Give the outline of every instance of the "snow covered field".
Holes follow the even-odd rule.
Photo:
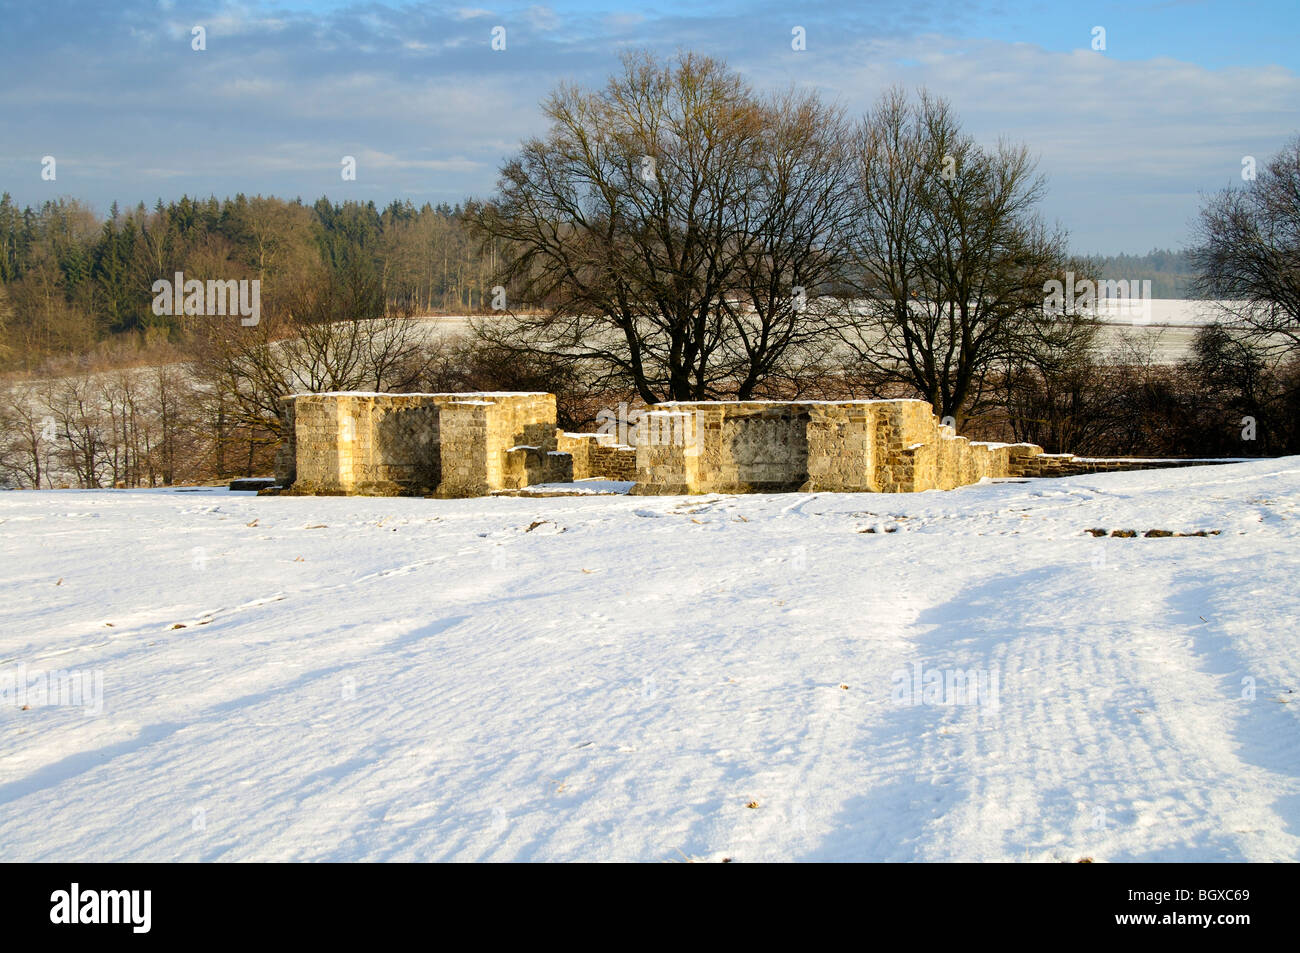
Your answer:
[[[1151,340],[1154,360],[1160,363],[1176,363],[1190,356],[1196,332],[1202,327],[1224,318],[1215,301],[1186,299],[1142,298],[1142,306],[1135,311],[1126,302],[1122,305],[1103,298],[1096,318],[1102,323],[1097,342],[1103,352],[1120,346],[1126,338],[1135,336],[1140,340]],[[469,330],[471,320],[488,321],[492,316],[445,315],[441,316],[423,316],[417,319],[438,333],[449,335],[463,334]]]
[[[1300,860],[1300,457],[1227,466],[992,484],[914,495],[503,498],[454,501],[340,498],[265,498],[219,491],[0,492],[0,849],[4,860],[1031,860]],[[1093,538],[1089,528],[1223,532],[1192,538]],[[43,696],[58,671],[83,677],[83,698]]]

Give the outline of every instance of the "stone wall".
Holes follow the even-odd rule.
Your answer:
[[[494,488],[489,475],[489,449],[488,442],[490,401],[472,399],[446,401],[439,406],[440,433],[438,451],[441,478],[434,491],[439,497],[464,497],[484,495]],[[501,466],[499,462],[494,475],[499,482]]]
[[[592,449],[589,467],[591,477],[624,482],[634,482],[637,478],[637,456],[636,449],[625,445],[599,445]]]
[[[278,406],[282,438],[274,459],[274,467],[276,484],[282,487],[288,487],[294,483],[296,478],[295,398],[289,397],[280,399]]]
[[[570,479],[571,469],[567,455],[556,452],[554,395],[529,393],[417,394],[327,393],[290,397],[295,468],[292,492],[310,494],[474,496],[555,479]]]
[[[879,492],[913,492],[935,488],[939,485],[937,444],[941,437],[938,424],[928,403],[919,400],[865,401],[875,423],[875,473],[873,489]]]
[[[636,451],[634,447],[618,444],[616,435],[611,433],[572,433],[556,430],[556,441],[558,450],[569,454],[572,460],[572,480],[601,479],[624,481],[636,481]]]
[[[694,492],[780,492],[797,490],[807,482],[809,412],[804,405],[757,402],[677,405],[676,409],[693,409],[695,413],[693,432],[695,444],[696,468]]]
[[[296,478],[293,485],[294,492],[324,494],[396,495],[432,491],[439,483],[439,407],[427,395],[385,394],[318,394],[297,396],[293,403]]]
[[[637,427],[654,434],[668,435],[668,439],[639,439],[635,450],[636,468],[636,484],[631,492],[645,494],[686,494],[699,491],[693,488],[698,485],[699,455],[694,429],[684,438],[672,439],[672,433],[682,434],[685,427],[694,427],[696,415],[693,411],[651,410],[642,415]]]
[[[937,422],[928,403],[918,400],[871,400],[836,402],[713,402],[660,404],[642,419],[682,419],[670,432],[687,434],[688,439],[659,444],[637,441],[637,494],[776,492],[795,490],[849,492],[912,492],[938,488],[949,489],[988,477],[1013,476],[1009,447],[968,441]]]
[[[1212,465],[1236,461],[1216,459],[1191,459],[1169,458],[1148,459],[1138,458],[1086,458],[1068,454],[1042,454],[1035,457],[1027,458],[1014,475],[1026,477],[1061,477],[1106,472],[1120,472],[1138,470],[1180,468],[1193,466]]]
[[[912,492],[960,487],[990,478],[1055,476],[1217,462],[1210,460],[1083,459],[1069,454],[1044,454],[1040,446],[971,441],[938,422],[928,403],[918,400],[771,402],[766,401],[665,403],[642,414],[635,429],[635,447],[618,444],[613,433],[574,434],[556,430],[555,396],[535,393],[425,394],[334,393],[297,395],[281,404],[287,434],[276,460],[277,481],[300,493],[465,497],[583,479],[635,480],[634,494],[676,494],[811,491],[860,492]]]
[[[598,439],[607,435],[590,433],[571,433],[556,429],[556,446],[559,451],[569,453],[571,460],[573,479],[584,479],[590,476],[590,453],[592,446],[596,444]]]
[[[465,394],[443,403],[441,452],[443,479],[435,494],[444,497],[465,497],[483,495],[499,489],[517,489],[543,482],[559,482],[572,480],[571,457],[557,450],[555,397],[549,394],[515,394],[509,395]]]

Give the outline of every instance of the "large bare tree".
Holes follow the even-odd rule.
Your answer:
[[[476,330],[495,345],[537,355],[563,355],[592,368],[600,380],[626,385],[647,402],[754,395],[786,360],[811,344],[818,327],[819,294],[834,280],[842,258],[836,251],[851,189],[843,154],[847,127],[840,113],[811,95],[758,96],[722,62],[690,53],[665,63],[641,53],[624,58],[624,70],[599,91],[561,86],[543,106],[550,126],[547,136],[526,141],[519,155],[504,165],[496,200],[469,209],[482,236],[502,247],[500,279],[513,307],[522,301],[541,306],[541,313],[513,310],[509,316],[480,320]]]
[[[1065,279],[1065,236],[1046,227],[1035,213],[1045,187],[1026,148],[1004,144],[986,150],[963,132],[947,101],[922,93],[915,101],[898,89],[887,92],[858,127],[854,148],[859,198],[852,245],[859,300],[840,327],[840,337],[865,377],[879,389],[904,389],[928,400],[939,414],[960,423],[982,403],[990,373],[1016,346],[1026,322],[1036,322],[1043,314],[1046,281]]]

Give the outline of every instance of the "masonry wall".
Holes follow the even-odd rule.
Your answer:
[[[750,402],[661,403],[638,422],[636,493],[780,492],[801,489],[808,481],[810,404]]]
[[[632,490],[633,494],[685,494],[702,491],[694,489],[699,483],[700,458],[695,427],[697,416],[693,410],[656,409],[646,412],[638,423],[638,429],[648,432],[645,438],[638,436],[635,452],[636,466],[636,483]]]
[[[869,492],[876,489],[876,446],[874,438],[874,416],[869,405],[860,402],[831,405],[809,405],[807,431],[807,481],[804,487],[810,491],[834,491]]]
[[[296,493],[394,495],[476,496],[540,484],[595,478],[636,481],[633,494],[675,494],[810,491],[861,492],[909,492],[954,488],[990,478],[1052,476],[1216,462],[1205,460],[1081,459],[1069,454],[1045,454],[1037,445],[972,442],[937,421],[928,403],[918,400],[877,400],[834,402],[701,402],[660,404],[642,415],[635,430],[635,447],[617,444],[614,434],[574,434],[557,430],[554,395],[531,393],[423,394],[300,394],[281,403],[286,436],[276,460],[276,480]]]
[[[635,448],[623,445],[598,445],[591,450],[589,462],[589,477],[626,482],[636,481],[637,477],[637,453]]]
[[[489,472],[489,453],[488,440],[490,403],[482,400],[467,399],[446,402],[440,406],[440,437],[438,451],[441,479],[436,488],[436,495],[447,497],[467,497],[487,494],[493,487]],[[500,463],[494,476],[500,481]]]
[[[759,402],[696,405],[698,456],[696,481],[703,486],[696,492],[781,492],[797,490],[808,480],[807,466],[808,456],[807,437],[808,411],[800,405],[770,404]]]
[[[443,434],[441,445],[443,480],[436,494],[445,497],[462,497],[482,495],[498,489],[517,489],[543,482],[564,482],[572,479],[571,459],[557,450],[555,396],[550,394],[467,394],[453,395],[443,403]]]
[[[296,474],[295,397],[286,397],[277,402],[281,426],[282,438],[274,459],[274,469],[277,486],[288,487],[296,481]]]
[[[323,494],[471,496],[508,488],[517,488],[552,477],[569,478],[568,456],[555,453],[555,396],[529,393],[409,394],[330,393],[298,395],[292,399],[294,476],[292,492]]]
[[[426,395],[366,394],[299,395],[294,401],[295,492],[321,494],[396,495],[434,491],[440,480],[438,405]]]
[[[940,438],[937,422],[927,402],[916,400],[866,402],[875,420],[875,489],[880,492],[914,492],[939,487],[937,443]]]
[[[950,489],[989,477],[1015,476],[1011,446],[968,441],[938,423],[927,402],[918,400],[871,400],[838,402],[682,402],[657,405],[649,416],[668,415],[687,420],[681,430],[695,438],[660,446],[637,443],[637,494],[776,492],[792,490],[851,492],[915,492],[930,489]],[[1025,460],[1042,449],[1024,447]]]
[[[555,436],[557,450],[570,454],[573,479],[585,479],[592,475],[590,471],[591,448],[595,445],[598,439],[607,435],[591,433],[572,433],[557,429]]]
[[[559,451],[568,453],[572,460],[572,480],[597,479],[635,481],[637,477],[636,451],[634,447],[619,444],[614,433],[573,433],[556,430],[556,444]]]
[[[1026,459],[1014,475],[1028,477],[1062,477],[1107,472],[1121,472],[1137,470],[1164,469],[1220,464],[1235,461],[1212,459],[1192,459],[1094,458],[1078,457],[1071,454],[1043,454]]]

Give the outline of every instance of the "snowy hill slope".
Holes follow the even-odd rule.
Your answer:
[[[213,490],[0,493],[0,681],[60,670],[102,678],[102,705],[0,704],[0,856],[14,860],[1079,860],[1300,860],[1300,457],[1235,465],[982,485],[929,494],[435,500],[259,497]],[[928,673],[987,676],[979,698],[919,693]],[[1093,538],[1089,528],[1222,532],[1190,538]]]

